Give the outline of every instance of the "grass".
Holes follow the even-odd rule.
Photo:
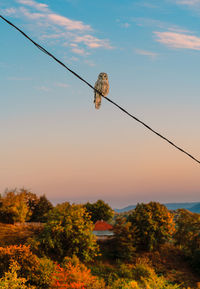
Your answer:
[[[37,226],[30,223],[31,224],[19,224],[13,225],[0,223],[0,246],[3,247],[10,245],[14,245],[25,244],[28,238],[33,236],[33,235],[38,233],[41,229],[41,226]]]

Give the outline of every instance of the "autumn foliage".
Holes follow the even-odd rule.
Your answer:
[[[170,211],[164,206],[153,201],[148,204],[138,204],[134,210],[122,216],[114,217],[112,221],[112,226],[106,225],[100,221],[96,223],[96,230],[112,228],[114,234],[103,241],[96,238],[93,233],[95,227],[90,216],[96,217],[105,214],[104,207],[100,201],[94,204],[92,214],[85,205],[77,205],[66,202],[53,207],[44,196],[39,199],[33,193],[23,190],[19,192],[7,192],[0,200],[0,219],[20,222],[14,225],[1,224],[0,229],[0,289],[109,289],[158,289],[199,288],[198,281],[193,269],[199,270],[200,242],[200,215],[191,213],[185,210],[179,210],[175,212]],[[25,220],[44,221],[42,225],[26,223],[22,224]]]
[[[7,273],[10,267],[13,262],[13,260],[16,261],[19,266],[18,275],[23,278],[27,278],[30,285],[35,285],[39,288],[48,288],[51,281],[50,276],[54,269],[54,265],[52,261],[48,259],[44,258],[39,258],[34,254],[31,251],[29,246],[21,245],[16,245],[10,246],[4,248],[0,246],[0,277],[2,277],[5,271]]]
[[[103,280],[99,280],[97,277],[92,275],[90,269],[89,269],[84,265],[78,262],[75,264],[71,263],[73,262],[68,262],[63,269],[60,265],[56,265],[56,269],[54,273],[53,272],[52,283],[51,288],[66,289],[101,289],[105,288],[105,284]]]
[[[141,250],[145,250],[152,251],[158,248],[162,244],[163,244],[171,239],[175,231],[175,227],[174,218],[173,214],[163,205],[159,203],[155,202],[151,202],[147,204],[142,203],[137,205],[134,211],[129,215],[128,219],[132,224],[132,230],[135,230],[136,234],[135,233],[135,238],[137,241],[136,247]]]

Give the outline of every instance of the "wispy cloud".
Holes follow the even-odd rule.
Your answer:
[[[89,55],[89,53],[87,52],[82,48],[75,47],[71,49],[75,54],[81,55],[86,56],[84,55]]]
[[[11,8],[1,9],[1,13],[6,16],[14,15],[17,11],[18,10],[12,7]]]
[[[68,88],[69,86],[69,84],[57,82],[53,84],[57,87],[64,88]]]
[[[91,49],[103,48],[104,49],[109,49],[113,48],[110,43],[108,39],[101,39],[93,35],[95,30],[90,25],[78,20],[74,20],[62,15],[58,14],[51,10],[47,4],[42,3],[32,0],[15,0],[19,6],[17,7],[9,7],[0,11],[4,15],[10,15],[10,16],[28,20],[28,24],[35,24],[30,26],[34,33],[39,39],[43,41],[47,41],[51,40],[50,44],[57,43],[60,45],[68,47],[72,51],[70,52],[84,56],[90,55]]]
[[[181,5],[185,5],[192,6],[200,5],[200,0],[177,0],[176,3]]]
[[[126,22],[124,23],[123,24],[122,22],[121,27],[125,28],[129,28],[130,27],[130,23]]]
[[[49,87],[44,86],[35,87],[37,88],[37,89],[41,91],[48,92],[51,90]]]
[[[43,3],[39,3],[35,1],[31,0],[17,0],[18,3],[32,7],[40,11],[44,11],[45,12],[49,11],[48,6],[48,5]]]
[[[73,40],[78,43],[83,43],[87,46],[91,48],[95,48],[104,47],[102,48],[112,49],[111,45],[110,45],[108,40],[105,40],[99,39],[91,35],[85,35],[81,36],[78,36]]]
[[[89,60],[85,59],[87,60],[84,60],[84,63],[91,67],[94,67],[95,65],[95,63],[93,61]]]
[[[186,29],[177,25],[171,24],[173,23],[161,21],[156,19],[146,18],[138,17],[140,18],[134,18],[131,20],[135,22],[137,26],[146,27],[156,29],[162,29],[169,30],[174,32],[183,33],[192,33],[194,32],[187,29]]]
[[[22,12],[22,14],[28,18],[30,19],[37,18],[33,16],[38,14],[38,18],[46,18],[43,20],[47,23],[45,24],[57,25],[66,29],[67,30],[76,30],[85,31],[92,30],[90,25],[85,24],[81,21],[73,20],[61,15],[55,13],[51,10],[47,4],[39,3],[33,0],[16,0],[17,2],[18,3],[23,5],[25,5],[21,7],[19,7],[19,11],[18,12]],[[28,10],[27,7],[25,8],[24,6],[28,6],[39,11],[41,13],[36,13]],[[17,12],[16,9],[15,8],[15,12],[13,14]]]
[[[29,12],[29,10],[23,7],[20,7],[19,10],[19,12],[26,17],[31,20],[39,19],[43,18],[44,20],[45,15],[41,13],[33,13]]]
[[[47,16],[51,23],[53,23],[59,26],[63,26],[64,27],[68,30],[79,30],[83,31],[86,30],[91,30],[91,29],[90,25],[86,25],[82,23],[84,22],[79,21],[75,21],[63,16],[53,13],[49,14],[47,14]]]
[[[24,81],[31,80],[31,78],[27,77],[18,77],[12,76],[14,77],[9,77],[6,79],[10,80],[19,81]]]
[[[147,56],[153,59],[154,59],[159,55],[157,53],[145,50],[137,49],[135,49],[135,53],[140,55]]]
[[[200,50],[200,37],[199,37],[192,35],[184,34],[180,33],[168,32],[154,32],[157,38],[155,40],[169,47],[175,48],[186,49],[196,50]]]

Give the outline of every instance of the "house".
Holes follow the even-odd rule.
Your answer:
[[[111,236],[115,235],[114,234],[112,230],[113,228],[113,226],[102,220],[100,220],[96,222],[94,227],[93,234],[96,235],[97,239],[100,240],[104,240]]]

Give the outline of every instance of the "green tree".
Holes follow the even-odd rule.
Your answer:
[[[50,211],[48,215],[47,222],[44,226],[44,229],[38,238],[40,248],[48,255],[52,257],[53,259],[61,261],[65,256],[71,257],[75,255],[82,261],[88,261],[92,259],[97,255],[98,247],[96,243],[96,239],[92,232],[93,230],[93,225],[88,214],[85,209],[82,205],[70,205],[68,202],[58,205]]]
[[[173,219],[173,214],[169,212],[165,206],[160,204],[156,202],[151,202],[147,204],[138,204],[133,212],[129,215],[128,219],[137,232],[136,236],[137,242],[137,248],[139,249],[151,251],[158,248],[162,244],[166,242],[171,238],[173,234],[175,229],[175,225]]]
[[[85,204],[85,207],[91,216],[91,219],[93,222],[94,223],[99,220],[109,221],[114,216],[114,212],[110,206],[103,201],[101,200],[96,201],[98,202],[93,203],[89,203],[89,202]]]
[[[114,236],[114,238],[110,239],[109,244],[111,257],[115,259],[121,259],[127,261],[131,261],[132,257],[135,256],[136,246],[136,232],[131,223],[126,221],[126,218],[120,218],[120,217],[116,219],[116,222],[113,228]]]
[[[199,273],[200,271],[200,214],[190,212],[190,211],[183,209],[179,209],[178,211],[178,215],[176,219],[176,231],[174,235],[175,243],[181,247],[186,255],[191,258],[192,265],[196,268]]]
[[[47,215],[50,210],[53,209],[53,205],[51,203],[46,197],[45,195],[44,195],[40,197],[37,203],[34,208],[31,216],[30,219],[31,222],[46,222],[47,220]]]

